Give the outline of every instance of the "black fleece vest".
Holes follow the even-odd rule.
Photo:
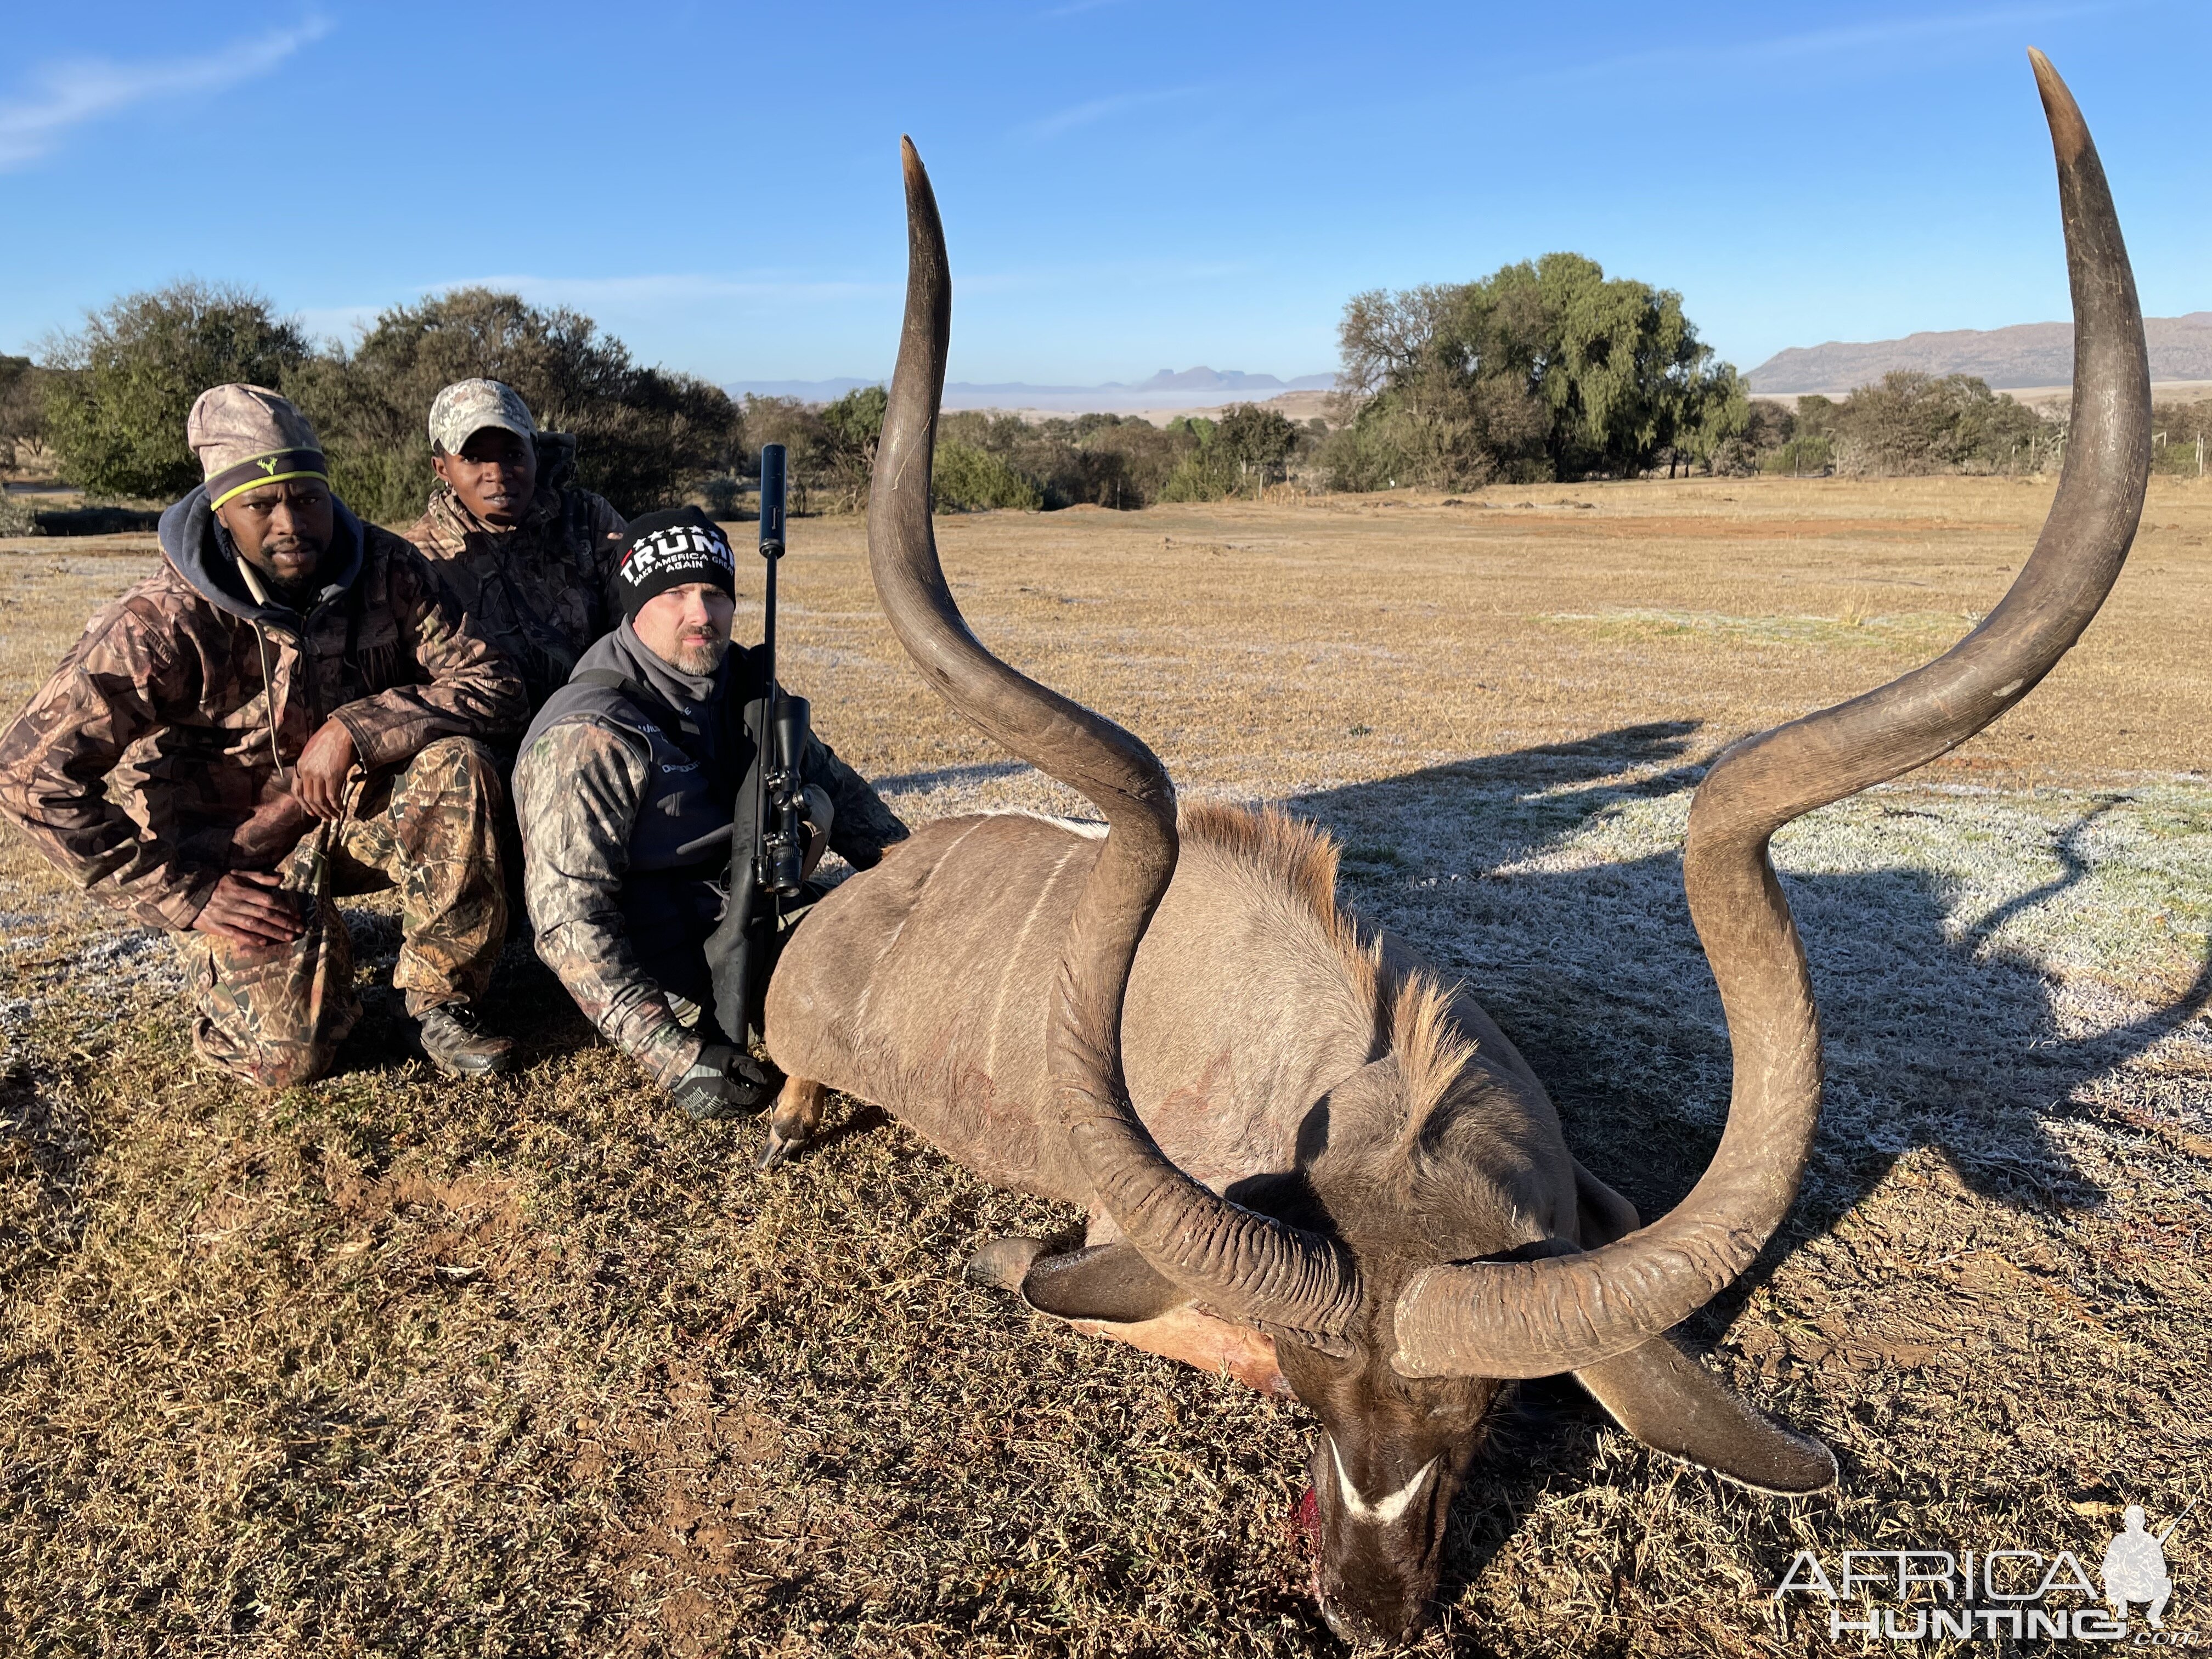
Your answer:
[[[713,997],[702,946],[725,911],[733,829],[750,848],[753,807],[740,793],[750,775],[757,745],[738,714],[758,696],[765,666],[759,650],[730,652],[713,698],[686,708],[650,683],[617,634],[606,636],[586,653],[570,680],[549,699],[522,741],[526,750],[550,726],[569,719],[591,719],[619,731],[646,764],[645,787],[630,836],[621,908],[638,964],[664,988],[705,1004]]]

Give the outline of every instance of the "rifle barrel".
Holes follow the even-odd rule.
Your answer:
[[[769,667],[769,695],[773,700],[775,686],[775,636],[777,568],[785,549],[787,481],[786,446],[768,443],[762,447],[759,527],[759,550],[767,565],[764,590],[763,643]]]
[[[761,450],[760,551],[766,565],[763,596],[763,642],[767,670],[756,769],[758,783],[755,808],[752,855],[757,880],[762,887],[769,886],[765,854],[766,841],[771,833],[769,773],[796,760],[776,755],[776,711],[780,696],[776,671],[777,568],[784,551],[787,495],[787,450],[782,444],[765,444]]]

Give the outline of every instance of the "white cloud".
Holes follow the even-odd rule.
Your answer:
[[[1197,94],[1205,89],[1195,85],[1152,91],[1116,94],[1072,106],[1026,126],[1022,131],[1032,138],[1049,138],[1125,112]]]
[[[48,64],[33,71],[27,94],[0,102],[0,171],[17,169],[48,153],[70,129],[154,100],[219,91],[271,71],[301,48],[329,33],[331,24],[314,16],[295,27],[246,38],[210,54],[160,62],[122,63],[94,58]]]

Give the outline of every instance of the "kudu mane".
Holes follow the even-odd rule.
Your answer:
[[[1404,1083],[1405,1115],[1395,1134],[1394,1150],[1406,1151],[1420,1140],[1431,1118],[1475,1052],[1449,1018],[1451,991],[1430,975],[1419,970],[1393,975],[1382,964],[1381,941],[1337,902],[1340,847],[1327,831],[1271,807],[1255,810],[1220,804],[1188,804],[1181,809],[1179,831],[1187,847],[1213,848],[1249,881],[1267,890],[1254,894],[1287,913],[1316,954],[1326,954],[1340,969],[1352,1006],[1346,1015],[1362,1020],[1370,1056],[1395,1055]]]

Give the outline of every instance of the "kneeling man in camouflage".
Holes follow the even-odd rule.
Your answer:
[[[507,924],[496,826],[502,781],[483,738],[512,732],[526,717],[522,680],[511,664],[472,629],[413,545],[354,516],[332,495],[316,434],[291,403],[263,387],[228,384],[201,395],[186,426],[206,482],[161,515],[160,570],[97,612],[53,676],[0,738],[0,808],[61,871],[137,921],[178,931],[197,1015],[192,1042],[201,1056],[244,1081],[277,1090],[320,1075],[360,1013],[345,954],[302,963],[303,934],[343,925],[313,908],[319,894],[400,887],[403,943],[394,975],[430,1060],[455,1074],[507,1070],[513,1045],[475,1024]]]
[[[766,690],[763,653],[731,650],[735,566],[728,542],[702,512],[688,507],[648,514],[629,523],[614,584],[625,620],[587,652],[530,726],[513,778],[525,852],[526,897],[539,957],[556,973],[588,1018],[695,1116],[711,1117],[764,1103],[776,1084],[740,1047],[746,1034],[716,1028],[706,945],[724,912],[738,793],[757,751],[743,710]],[[800,768],[816,841],[862,869],[908,833],[867,784],[817,738],[810,738]]]

